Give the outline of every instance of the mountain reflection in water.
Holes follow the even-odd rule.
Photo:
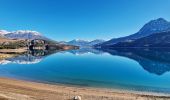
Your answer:
[[[116,48],[112,49],[108,49],[102,50],[102,51],[110,53],[112,55],[116,55],[126,57],[136,61],[140,64],[143,68],[144,69],[150,73],[153,73],[157,75],[161,75],[165,73],[166,72],[170,71],[170,48]]]
[[[89,53],[98,54],[108,53],[114,56],[120,56],[124,57],[129,58],[136,61],[142,66],[144,70],[149,71],[147,72],[152,73],[157,75],[161,75],[169,71],[170,71],[170,48],[121,48],[105,49],[100,49],[86,48],[82,48],[82,49],[66,51],[76,55],[80,55]]]
[[[128,58],[138,62],[144,70],[149,71],[147,72],[152,73],[158,75],[162,75],[167,72],[170,71],[170,48],[122,48],[106,49],[102,49],[102,50],[90,48],[80,48],[82,49],[74,50],[62,51],[59,53],[64,53],[68,52],[73,54],[76,55],[81,55],[89,53],[92,53],[98,55],[102,55],[103,53],[107,53],[112,55],[115,56],[119,56]],[[45,57],[58,52],[59,51],[46,51],[34,50],[36,51],[31,51],[25,52],[16,56],[9,58],[4,59],[6,58],[0,60],[0,64],[8,64],[12,63],[19,64],[35,64],[41,62]]]
[[[7,64],[11,64],[11,63],[15,64],[13,63],[18,64],[35,64],[41,62],[42,59],[51,54],[53,54],[57,52],[58,51],[47,51],[39,50],[35,50],[33,51],[29,51],[21,53],[7,53],[9,52],[5,53],[0,53],[3,54],[15,55],[10,57],[5,58],[1,58],[0,63],[0,64],[4,64],[2,65]]]

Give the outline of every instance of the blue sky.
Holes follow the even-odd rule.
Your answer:
[[[109,39],[124,36],[135,33],[147,22],[153,19],[156,19],[160,17],[164,18],[170,21],[170,0],[0,0],[0,29],[12,31],[19,30],[33,30],[38,31],[42,33],[46,36],[53,39],[61,41],[62,40],[66,40],[66,41],[74,39],[81,39],[90,40],[98,38],[105,39]]]

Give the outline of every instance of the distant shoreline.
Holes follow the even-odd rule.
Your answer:
[[[71,99],[75,96],[81,96],[82,100],[118,100],[116,99],[123,100],[134,100],[138,99],[143,100],[152,100],[159,99],[168,100],[170,99],[170,95],[163,94],[159,93],[141,92],[129,91],[115,90],[98,88],[84,87],[76,87],[72,86],[62,85],[56,84],[58,85],[53,85],[41,83],[25,81],[21,80],[17,80],[8,78],[0,78],[0,100],[6,100],[10,99],[15,100],[21,99],[19,100],[40,100],[38,99],[47,100],[73,100]]]

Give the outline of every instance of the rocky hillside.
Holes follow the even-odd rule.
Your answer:
[[[34,41],[34,47],[37,49],[42,49],[46,46],[48,46],[48,49],[51,50],[65,50],[78,48],[77,46],[73,46],[64,44],[61,44],[53,40],[47,38],[38,32],[34,31],[30,31],[26,30],[26,31],[21,30],[17,31],[9,32],[5,30],[0,30],[0,49],[12,49],[27,48],[28,46],[28,45],[32,44],[32,40],[37,40],[35,41]],[[33,46],[31,47],[32,49],[33,47]]]

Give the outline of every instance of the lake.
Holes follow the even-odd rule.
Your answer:
[[[94,87],[114,89],[121,89],[142,91],[146,91],[166,93],[170,93],[170,50],[165,48],[160,49],[160,48],[147,49],[145,48],[117,48],[113,49],[97,50],[89,48],[83,48],[78,50],[60,51],[61,52],[55,51],[51,52],[47,51],[34,51],[30,53],[26,53],[18,55],[14,57],[3,59],[0,60],[0,76],[5,77],[25,80],[55,84],[62,84],[80,86]]]

